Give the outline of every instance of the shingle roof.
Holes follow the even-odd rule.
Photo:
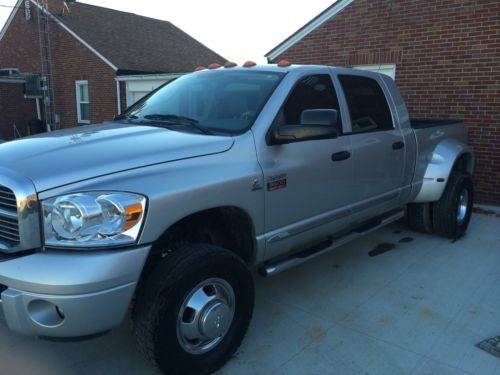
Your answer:
[[[63,6],[63,0],[49,0],[49,11],[59,20],[117,67],[119,71],[125,71],[147,73],[183,73],[192,71],[196,66],[209,64],[214,62],[223,63],[228,61],[169,22],[141,16],[134,14],[77,2],[68,4],[69,11],[62,12]]]

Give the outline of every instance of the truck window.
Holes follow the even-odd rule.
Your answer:
[[[266,102],[285,74],[280,72],[244,71],[237,70],[231,71],[225,70],[210,71],[188,74],[168,83],[157,91],[135,104],[116,119],[152,126],[163,121],[167,125],[173,121],[168,118],[181,117],[188,118],[193,122],[211,130],[232,134],[238,134],[247,130],[254,122]],[[161,120],[163,115],[166,120]],[[185,128],[173,128],[181,130]]]
[[[340,135],[342,129],[340,117],[340,111],[338,99],[330,76],[326,74],[321,75],[313,75],[302,78],[296,85],[287,99],[274,122],[280,125],[299,125],[302,112],[309,109],[334,109],[338,111],[339,119],[337,123],[337,129]]]
[[[390,110],[385,96],[379,84],[373,79],[359,76],[343,75],[339,75],[339,79],[347,101],[351,118],[352,132],[357,133],[382,130],[393,130],[394,126]]]

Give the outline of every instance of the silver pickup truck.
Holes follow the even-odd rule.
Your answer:
[[[471,175],[474,163],[463,124],[451,121],[410,120],[404,101],[391,77],[358,70],[320,66],[293,66],[283,63],[268,66],[224,67],[201,70],[174,80],[147,96],[111,122],[48,133],[2,144],[0,150],[0,312],[9,328],[22,334],[54,338],[81,338],[105,332],[121,324],[130,307],[138,344],[155,366],[165,373],[194,374],[210,373],[221,367],[239,347],[251,320],[254,298],[251,268],[255,266],[265,275],[274,275],[406,216],[411,228],[451,238],[463,236],[470,220],[473,190]]]

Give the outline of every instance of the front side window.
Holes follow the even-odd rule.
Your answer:
[[[275,123],[279,125],[297,125],[301,124],[302,113],[307,110],[316,109],[331,109],[336,110],[338,115],[337,128],[338,133],[341,134],[341,130],[340,111],[338,99],[331,78],[328,74],[322,74],[320,75],[313,75],[302,78],[295,86],[276,118]]]
[[[227,70],[215,70],[189,74],[170,82],[151,95],[147,96],[134,105],[122,115],[117,118],[118,121],[126,120],[130,122],[144,125],[159,126],[163,125],[172,129],[185,130],[180,125],[194,125],[212,132],[238,134],[247,130],[253,123],[270,96],[283,77],[285,73],[255,71]]]
[[[358,133],[382,130],[390,130],[394,129],[392,117],[386,98],[380,86],[376,80],[366,77],[346,75],[339,75],[339,79],[348,105],[351,119],[352,133]]]
[[[77,113],[77,117],[78,123],[86,124],[90,123],[90,113],[89,106],[90,108],[89,93],[89,88],[88,81],[76,81],[76,91]]]

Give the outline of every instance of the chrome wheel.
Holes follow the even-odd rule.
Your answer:
[[[187,352],[193,354],[202,354],[207,352],[216,347],[228,332],[234,317],[235,307],[235,297],[233,289],[225,280],[217,278],[210,278],[195,286],[185,299],[180,309],[177,321],[177,337],[182,348]]]
[[[464,189],[461,194],[458,201],[457,214],[457,223],[460,225],[464,222],[467,212],[469,205],[469,193],[467,189]]]

